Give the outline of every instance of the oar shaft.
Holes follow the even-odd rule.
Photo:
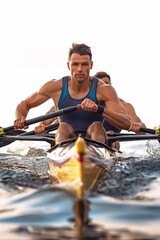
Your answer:
[[[130,141],[145,140],[160,140],[160,135],[140,135],[136,134],[134,135],[128,135],[127,137],[127,135],[112,137],[108,139],[108,145],[111,146],[113,142],[118,141],[122,142],[126,141]]]
[[[36,135],[32,136],[22,136],[20,135],[16,136],[12,136],[4,135],[3,138],[4,142],[6,140],[11,140],[15,141],[18,140],[33,141],[45,141],[51,144],[54,140],[55,139],[51,138],[45,136],[39,135],[41,136]]]
[[[155,129],[146,128],[142,128],[141,126],[140,131],[142,132],[152,134],[156,134],[156,133]]]
[[[58,121],[57,123],[55,123],[51,125],[46,126],[45,129],[47,131],[52,131],[57,129],[59,125]],[[32,131],[23,133],[23,134],[20,135],[22,136],[26,135],[24,136],[29,135],[34,135],[35,133],[35,132],[33,129]]]
[[[25,126],[27,126],[33,124],[49,119],[54,118],[61,115],[72,112],[73,111],[77,110],[77,106],[71,106],[69,107],[55,111],[56,112],[49,113],[35,118],[27,120],[24,122]],[[14,129],[14,126],[11,126],[4,128],[3,131],[5,133]]]

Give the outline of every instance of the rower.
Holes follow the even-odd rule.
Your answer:
[[[127,112],[132,121],[140,123],[142,127],[146,127],[145,125],[137,115],[135,110],[132,104],[129,103],[124,101],[123,99],[119,98],[120,101],[123,106]],[[114,133],[120,133],[121,131],[121,129],[119,128],[117,128],[112,125],[105,119],[104,118],[102,123],[105,129],[109,134]],[[99,72],[97,72],[94,76],[100,79],[107,84],[111,85],[111,78],[109,74],[105,72],[101,71]],[[35,132],[37,133],[41,133],[45,131],[45,126],[50,124],[54,121],[59,121],[54,118],[55,119],[50,119],[42,122],[35,128]],[[120,145],[119,142],[115,142],[114,144],[113,142],[113,147],[117,149],[120,149]],[[52,106],[50,110],[46,113],[49,113],[53,111],[55,111],[55,106]]]
[[[120,98],[119,99],[121,103],[125,109],[131,120],[131,121],[139,123],[143,128],[146,128],[146,125],[141,121],[140,117],[138,117],[134,108],[132,104],[127,102]],[[96,74],[94,76],[100,79],[107,84],[109,85],[113,84],[111,82],[111,78],[109,74],[103,71],[98,71],[100,72],[96,72]],[[111,133],[120,133],[122,129],[117,128],[113,126],[105,119],[103,121],[103,125],[106,130],[108,134]],[[119,141],[117,141],[111,145],[113,146],[113,147],[119,150],[120,148],[120,146]],[[143,134],[145,133],[140,133]]]
[[[74,137],[80,133],[94,140],[98,140],[106,144],[107,140],[107,134],[102,124],[103,118],[104,118],[114,126],[121,129],[137,132],[140,132],[141,123],[132,122],[129,117],[123,106],[120,102],[117,94],[114,88],[110,85],[106,84],[97,78],[90,76],[90,70],[92,69],[93,65],[91,48],[85,44],[79,44],[73,43],[71,48],[69,50],[67,66],[70,71],[71,75],[57,80],[51,80],[47,82],[37,91],[19,103],[16,108],[16,119],[14,122],[14,127],[21,129],[25,127],[25,121],[30,109],[38,106],[51,99],[52,99],[57,110],[71,106],[79,105],[81,109],[64,115],[62,114],[59,118],[59,125],[56,136],[56,143]]]

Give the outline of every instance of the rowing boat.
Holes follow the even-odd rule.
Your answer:
[[[141,126],[140,131],[145,133],[149,133],[149,135],[139,135],[135,134],[131,135],[125,134],[124,136],[119,133],[117,137],[115,134],[109,137],[108,141],[109,146],[96,141],[92,141],[91,139],[83,138],[80,136],[75,139],[71,139],[54,146],[48,151],[49,163],[49,175],[56,180],[61,183],[67,183],[67,185],[74,186],[79,197],[83,197],[83,189],[91,191],[96,188],[102,173],[106,168],[110,168],[114,163],[113,157],[116,151],[110,147],[114,141],[128,141],[143,140],[156,139],[160,142],[160,129],[156,129],[142,128]],[[21,130],[14,129],[14,125],[4,128],[0,127],[0,148],[7,145],[17,140],[38,141],[45,141],[52,145],[54,141],[53,136],[41,134],[43,135],[32,136],[36,133],[34,131],[28,132]],[[27,126],[36,123],[65,114],[78,110],[78,106],[71,106],[66,108],[58,110],[52,113],[43,115],[32,119],[26,120],[23,125]],[[46,127],[45,130],[48,132],[58,127],[58,123],[54,124]]]
[[[113,164],[113,157],[116,151],[109,147],[105,144],[86,138],[80,136],[77,138],[71,139],[67,141],[62,142],[54,146],[49,150],[47,155],[49,159],[49,176],[53,179],[62,184],[66,184],[67,187],[70,187],[75,190],[78,197],[81,198],[83,197],[84,191],[95,191],[105,169],[111,167]]]

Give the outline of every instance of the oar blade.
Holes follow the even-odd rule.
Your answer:
[[[6,133],[4,134],[6,135],[19,135],[27,133],[26,132],[26,131],[18,129],[15,129],[10,131]]]
[[[3,147],[10,144],[14,142],[16,140],[10,139],[6,139],[2,136],[0,136],[0,147]],[[24,130],[15,129],[13,130],[12,130],[6,133],[5,135],[14,136],[26,133]]]
[[[17,140],[23,140],[23,136],[28,136],[35,135],[35,131],[33,130],[29,132],[24,131],[24,130],[23,130],[16,129],[12,130],[8,132],[4,135],[0,136],[0,148],[8,145],[12,143]],[[46,137],[44,138],[45,140],[43,141],[46,141],[50,143],[51,145],[51,147],[54,143],[55,136],[54,134],[50,135],[52,134],[45,135],[47,134],[42,134],[41,136]],[[59,123],[55,123],[53,124],[48,126],[47,125],[45,129],[48,133],[48,131],[52,131],[57,129],[59,125]],[[17,136],[17,138],[10,138],[13,136]],[[36,138],[32,139],[32,136],[30,139],[28,138],[29,140],[33,140]],[[40,138],[40,134],[36,135],[39,136]],[[54,138],[53,139],[53,140],[50,139]],[[8,139],[7,137],[8,135]],[[48,135],[48,139],[47,137]]]

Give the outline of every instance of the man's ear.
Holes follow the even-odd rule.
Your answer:
[[[70,71],[69,62],[67,62],[67,66]]]
[[[93,61],[91,61],[91,65],[90,69],[94,68],[93,67]]]

